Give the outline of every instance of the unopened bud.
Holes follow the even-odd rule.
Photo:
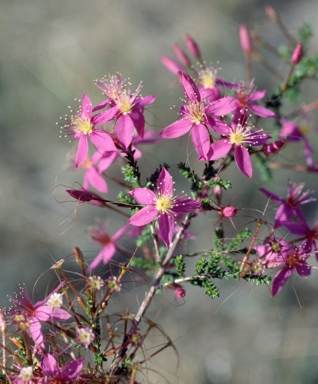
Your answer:
[[[79,248],[78,247],[74,247],[73,251],[75,258],[75,259],[77,263],[80,267],[84,266],[84,259],[83,254]]]
[[[183,71],[183,67],[175,61],[172,59],[166,56],[161,56],[161,61],[164,66],[172,73],[177,75],[178,73]]]
[[[191,62],[188,56],[187,55],[179,45],[175,44],[172,47],[175,55],[181,63],[182,64],[187,67],[191,65]]]
[[[303,56],[303,47],[302,43],[299,43],[294,50],[292,56],[291,60],[292,64],[296,65],[297,64],[300,62]]]
[[[226,217],[227,218],[235,216],[237,212],[237,208],[230,206],[226,206],[228,207],[225,207],[221,209],[223,217]]]
[[[270,19],[271,20],[275,22],[277,22],[278,18],[277,12],[274,9],[274,8],[269,5],[266,5],[265,7],[265,11],[267,15]]]
[[[241,25],[240,30],[240,40],[241,46],[244,52],[247,53],[251,53],[253,49],[249,32],[248,27],[247,29],[246,25]]]
[[[194,57],[200,60],[201,56],[200,50],[197,44],[192,37],[188,34],[186,34],[186,43],[189,50],[193,57]]]

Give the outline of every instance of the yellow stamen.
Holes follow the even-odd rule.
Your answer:
[[[156,203],[156,207],[161,213],[168,212],[171,207],[172,209],[172,205],[173,206],[171,197],[163,195],[157,199]]]

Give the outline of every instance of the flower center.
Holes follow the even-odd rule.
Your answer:
[[[91,120],[85,120],[78,116],[72,118],[72,122],[74,126],[74,130],[78,133],[86,134],[86,135],[91,133],[93,130],[93,124],[89,121]]]
[[[159,197],[156,202],[156,208],[162,213],[168,212],[173,206],[172,201],[172,197],[163,195]]]
[[[230,141],[232,144],[239,145],[243,143],[244,141],[244,133],[243,128],[239,125],[238,125],[236,130],[231,132],[230,137]]]
[[[200,102],[196,102],[198,103],[193,103],[188,105],[189,113],[188,111],[188,116],[189,120],[196,124],[199,124],[203,122],[204,120],[205,115],[204,111]]]
[[[123,114],[128,114],[131,110],[132,106],[131,103],[131,99],[129,95],[125,94],[121,94],[116,100],[117,107],[118,107]]]
[[[207,68],[200,71],[199,76],[199,80],[203,87],[207,89],[210,88],[212,88],[215,84],[215,73],[213,73],[211,69]]]

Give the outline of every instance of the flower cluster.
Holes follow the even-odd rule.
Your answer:
[[[59,261],[49,270],[58,280],[55,288],[42,300],[34,303],[25,287],[11,301],[13,307],[0,313],[0,328],[3,354],[1,382],[17,384],[34,383],[102,383],[137,382],[138,373],[149,359],[174,344],[154,321],[146,318],[145,314],[157,292],[173,290],[174,301],[184,301],[190,285],[201,288],[212,298],[220,295],[216,282],[220,279],[232,279],[270,285],[274,297],[294,274],[305,277],[310,275],[318,258],[318,221],[311,225],[302,207],[315,201],[314,191],[305,190],[303,183],[288,181],[287,196],[281,196],[264,187],[255,192],[269,199],[269,206],[277,207],[273,221],[265,221],[258,208],[253,209],[246,222],[247,229],[236,229],[236,217],[247,207],[239,207],[232,200],[228,201],[226,192],[232,187],[232,181],[223,178],[224,171],[232,167],[240,179],[240,186],[253,177],[253,163],[258,163],[259,183],[271,180],[273,169],[286,168],[292,171],[318,172],[314,147],[307,136],[311,110],[318,107],[316,100],[291,113],[284,110],[284,102],[300,97],[300,86],[305,79],[318,78],[318,60],[310,59],[307,49],[310,33],[301,33],[299,39],[292,39],[283,54],[277,52],[289,71],[287,77],[268,66],[280,82],[266,99],[266,89],[257,89],[257,80],[252,77],[252,61],[266,62],[257,46],[258,37],[242,25],[239,34],[247,70],[247,80],[237,82],[219,76],[219,68],[208,67],[202,57],[200,47],[190,35],[186,35],[187,52],[175,43],[173,50],[176,60],[163,55],[160,60],[177,79],[184,95],[178,115],[172,122],[167,122],[157,130],[147,130],[147,110],[154,103],[156,95],[141,96],[141,82],[133,92],[130,82],[117,73],[95,82],[106,98],[95,106],[84,92],[78,111],[64,119],[62,130],[64,136],[71,136],[77,145],[71,157],[72,169],[83,172],[83,181],[79,189],[66,189],[69,196],[82,204],[89,203],[117,216],[115,221],[108,215],[89,229],[89,238],[100,248],[87,261],[79,248],[74,248],[76,270],[64,269],[66,260]],[[175,169],[164,161],[148,173],[142,176],[139,165],[144,160],[141,145],[164,145],[165,141],[190,134],[198,162],[194,165],[187,153],[187,161],[176,166],[188,185],[188,191],[175,192]],[[197,238],[190,231],[199,215],[206,223],[203,229],[211,243],[203,252],[199,245],[194,253],[187,251],[187,244]],[[137,281],[145,281],[143,298],[137,300],[137,308],[129,307],[131,300],[118,299]],[[154,328],[167,341],[149,356],[142,344]],[[302,142],[302,164],[286,164],[277,162],[281,154],[291,153],[290,148]],[[114,184],[121,189],[115,200],[109,192]],[[115,165],[122,164],[122,177],[113,171]],[[113,303],[125,304],[125,310],[112,307]],[[261,239],[260,227],[269,229]],[[227,221],[236,232],[229,235]],[[197,261],[188,266],[188,257]]]

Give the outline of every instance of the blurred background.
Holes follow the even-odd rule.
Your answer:
[[[171,45],[176,42],[185,48],[184,35],[189,32],[200,45],[207,63],[222,66],[222,74],[228,81],[245,79],[244,57],[239,44],[238,31],[242,22],[276,45],[286,42],[281,33],[266,17],[263,6],[270,4],[278,11],[291,33],[295,35],[305,19],[313,19],[317,37],[318,0],[291,1],[235,0],[121,0],[17,1],[0,0],[0,190],[1,199],[0,222],[0,242],[1,268],[0,272],[1,306],[8,306],[7,295],[11,295],[23,281],[31,291],[39,275],[50,267],[55,260],[69,257],[74,246],[80,247],[91,258],[100,249],[87,237],[87,227],[95,223],[97,217],[106,221],[111,219],[107,212],[103,218],[96,208],[75,204],[64,192],[66,186],[71,187],[77,182],[82,183],[82,171],[72,172],[65,169],[67,152],[73,147],[66,139],[60,139],[57,121],[68,112],[68,106],[77,107],[74,98],[80,99],[86,91],[96,105],[103,97],[92,81],[117,71],[130,78],[134,88],[143,80],[143,95],[154,94],[159,95],[146,120],[158,131],[176,119],[176,113],[170,109],[182,95],[175,78],[160,64],[160,54],[172,56]],[[272,299],[267,286],[257,288],[250,284],[221,282],[221,298],[212,300],[194,287],[188,287],[185,299],[178,303],[168,294],[156,298],[156,306],[149,311],[148,317],[158,322],[175,343],[179,356],[172,350],[158,354],[143,382],[191,384],[318,383],[318,328],[317,271],[313,270],[311,279],[294,278],[276,298]],[[257,207],[261,211],[265,209],[266,199],[256,191],[265,184],[256,178],[248,181],[233,167],[227,175],[236,183],[228,195],[228,203],[233,199],[237,207]],[[171,140],[165,147],[165,153],[145,148],[143,167],[149,175],[162,159],[173,164],[175,176],[178,153],[187,145],[186,141]],[[288,179],[307,182],[307,189],[315,189],[318,177],[314,174],[304,180],[304,175],[281,170],[277,172],[274,182],[276,194],[285,194]],[[256,64],[254,72],[258,88],[275,86],[268,73]],[[199,223],[193,230],[201,248],[208,247],[210,239],[201,231]],[[310,86],[303,102],[309,102],[317,98],[317,86]],[[316,220],[316,208],[312,205],[306,210],[310,220]],[[318,48],[316,36],[312,42],[312,53]],[[317,147],[317,139],[313,136],[310,141]],[[246,223],[248,212],[241,215]],[[210,218],[212,226],[217,221]],[[293,152],[292,157],[302,154]],[[272,205],[266,213],[271,214]]]

